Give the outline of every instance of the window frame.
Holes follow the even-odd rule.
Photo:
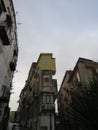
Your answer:
[[[48,94],[46,95],[42,95],[42,104],[53,104],[54,102],[54,95],[52,94]]]

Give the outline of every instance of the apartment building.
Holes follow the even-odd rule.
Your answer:
[[[58,109],[61,122],[61,126],[60,129],[62,130],[66,129],[67,130],[75,129],[73,127],[73,123],[74,123],[71,116],[68,112],[67,109],[73,101],[74,97],[74,93],[75,95],[82,94],[81,91],[85,89],[85,87],[88,87],[90,83],[90,81],[94,79],[94,78],[98,78],[98,63],[94,61],[87,59],[83,58],[79,58],[73,70],[71,72],[70,70],[65,73],[60,89],[57,97],[58,105]]]
[[[70,76],[71,76],[73,71],[69,70],[67,71],[66,71],[60,87],[60,89],[57,96],[57,100],[58,110],[58,114],[60,119],[60,123],[59,130],[63,130],[67,129],[68,126],[69,128],[69,120],[68,122],[69,118],[69,115],[66,111],[67,107],[70,105],[71,101],[71,95],[69,93],[72,88],[71,87],[69,81],[68,83]]]
[[[56,70],[55,59],[52,55],[51,53],[41,53],[37,61],[32,63],[31,68],[29,72],[28,78],[26,82],[25,86],[22,91],[20,95],[19,105],[18,110],[17,121],[19,121],[21,125],[21,130],[55,130],[55,105],[54,103],[57,92],[57,80],[55,79],[53,79],[53,75],[55,75]]]
[[[16,68],[17,59],[18,55],[17,35],[16,26],[16,21],[14,8],[12,0],[0,0],[0,130],[6,130],[8,118],[9,116],[9,105],[10,91],[12,87],[12,81],[14,72]]]

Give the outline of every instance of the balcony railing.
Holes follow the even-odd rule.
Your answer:
[[[42,104],[41,107],[41,112],[53,112],[54,114],[55,110],[55,105],[53,104]]]

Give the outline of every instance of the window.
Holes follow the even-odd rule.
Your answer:
[[[50,96],[46,96],[46,103],[48,103],[49,105],[50,101]]]
[[[2,96],[4,96],[6,91],[6,87],[7,86],[3,85],[1,90],[2,92]]]
[[[46,97],[47,96],[43,95],[42,103],[45,104],[46,102]]]
[[[43,76],[43,86],[50,86],[50,78],[47,74],[47,76]]]
[[[14,56],[18,56],[18,54],[17,50],[14,50],[13,55]]]
[[[45,82],[49,82],[49,78],[45,78],[45,80],[44,78]]]
[[[80,81],[80,77],[78,72],[77,74],[77,79],[79,83]]]
[[[0,0],[0,15],[2,12],[6,12],[6,10],[3,0]]]
[[[42,103],[45,104],[53,104],[54,102],[54,96],[52,95],[43,95],[42,98]]]
[[[2,12],[1,4],[0,7],[0,16]]]
[[[50,97],[50,102],[53,103],[54,103],[54,96],[52,94]]]

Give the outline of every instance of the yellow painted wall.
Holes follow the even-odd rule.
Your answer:
[[[52,58],[52,54],[41,54],[38,60],[37,68],[39,68],[39,70],[51,70],[55,72],[56,71],[55,58]]]
[[[37,64],[35,72],[37,72],[38,71],[45,70],[49,70],[53,72],[53,74],[55,74],[56,68],[55,62],[55,58],[53,58],[51,53],[47,53],[45,54],[40,54],[40,55],[37,62],[36,61]],[[32,78],[32,85],[34,85],[34,83],[35,83],[37,79],[34,77],[35,75],[35,73],[34,74]],[[32,89],[34,89],[33,87]]]

